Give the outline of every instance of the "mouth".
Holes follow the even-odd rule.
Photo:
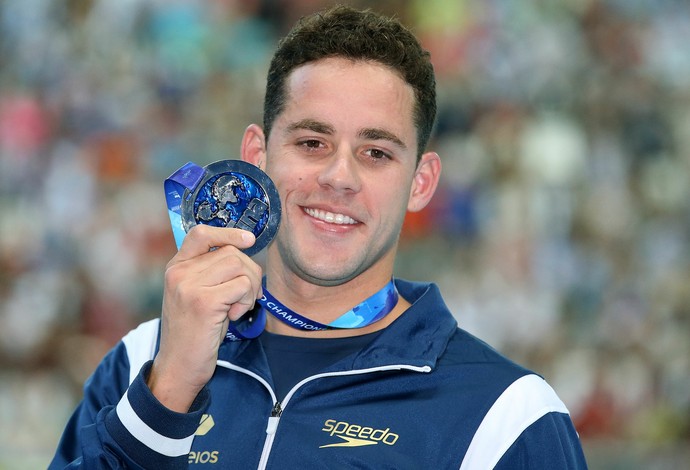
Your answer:
[[[311,208],[304,208],[304,211],[310,216],[318,220],[328,223],[338,225],[354,225],[360,223],[351,217],[344,214],[339,213],[335,213],[323,210]]]

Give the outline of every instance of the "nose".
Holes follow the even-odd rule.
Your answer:
[[[338,191],[345,191],[358,192],[361,188],[361,182],[356,157],[349,149],[340,149],[326,159],[324,165],[318,177],[318,183],[322,186],[326,186]]]

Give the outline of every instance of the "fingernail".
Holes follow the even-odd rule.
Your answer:
[[[249,243],[255,241],[255,237],[253,233],[245,230],[243,230],[241,235],[243,241]]]

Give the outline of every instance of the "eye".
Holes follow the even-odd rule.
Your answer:
[[[374,148],[367,150],[365,153],[369,155],[372,159],[378,160],[385,159],[391,159],[392,157],[390,154],[380,149]]]
[[[309,139],[298,142],[298,145],[307,149],[314,149],[312,150],[318,149],[322,147],[322,143],[318,140],[316,139]]]

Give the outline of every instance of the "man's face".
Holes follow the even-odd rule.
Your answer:
[[[285,108],[275,121],[267,146],[267,172],[276,183],[283,207],[280,231],[269,252],[269,269],[284,268],[309,282],[321,285],[334,285],[346,282],[367,271],[366,279],[391,275],[399,232],[406,212],[415,175],[417,140],[413,119],[414,94],[412,88],[388,68],[378,64],[330,58],[301,66],[292,72],[287,81],[287,99]]]

